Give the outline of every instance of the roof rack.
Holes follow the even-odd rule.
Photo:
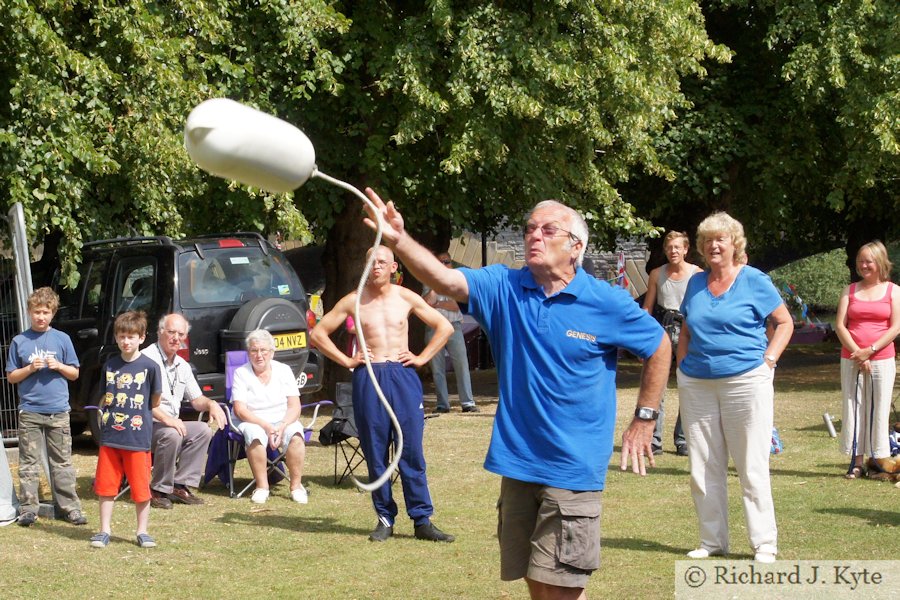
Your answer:
[[[95,247],[117,245],[134,245],[147,244],[170,245],[174,245],[173,240],[167,236],[141,236],[137,237],[123,237],[85,242],[82,247]]]

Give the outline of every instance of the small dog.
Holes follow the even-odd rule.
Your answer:
[[[866,464],[868,471],[868,477],[876,480],[896,482],[900,488],[900,456],[893,456],[891,457],[877,459],[869,457]],[[893,425],[894,432],[900,432],[900,421]]]

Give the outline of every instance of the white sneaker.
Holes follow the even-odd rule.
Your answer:
[[[269,496],[269,489],[256,488],[251,496],[251,502],[258,504],[264,504],[267,500]]]
[[[723,554],[717,551],[711,551],[702,547],[691,551],[690,550],[687,554],[688,557],[694,559],[705,559],[711,556],[718,556]]]
[[[296,489],[291,491],[291,495],[293,500],[298,503],[303,504],[308,504],[308,494],[306,489],[302,485]]]
[[[774,544],[760,544],[755,550],[755,560],[758,562],[768,564],[776,562],[777,548]]]

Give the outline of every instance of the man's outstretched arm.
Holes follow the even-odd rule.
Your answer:
[[[383,238],[384,243],[393,250],[396,256],[412,274],[418,280],[440,294],[451,297],[460,302],[468,302],[468,285],[466,279],[459,271],[447,268],[427,249],[416,241],[405,231],[403,219],[392,202],[385,204],[371,188],[366,188],[366,194],[381,214],[384,221]],[[366,205],[366,211],[370,216],[363,221],[372,229],[376,229],[376,218],[370,206]]]

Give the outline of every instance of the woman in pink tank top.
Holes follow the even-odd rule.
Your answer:
[[[848,286],[842,293],[837,309],[836,332],[842,344],[841,361],[841,373],[843,416],[841,431],[841,451],[852,456],[846,477],[853,480],[864,474],[863,457],[867,455],[876,459],[890,456],[889,437],[889,415],[896,369],[894,339],[900,331],[900,289],[890,281],[891,263],[884,245],[878,240],[862,246],[856,255],[856,268],[861,280]]]

